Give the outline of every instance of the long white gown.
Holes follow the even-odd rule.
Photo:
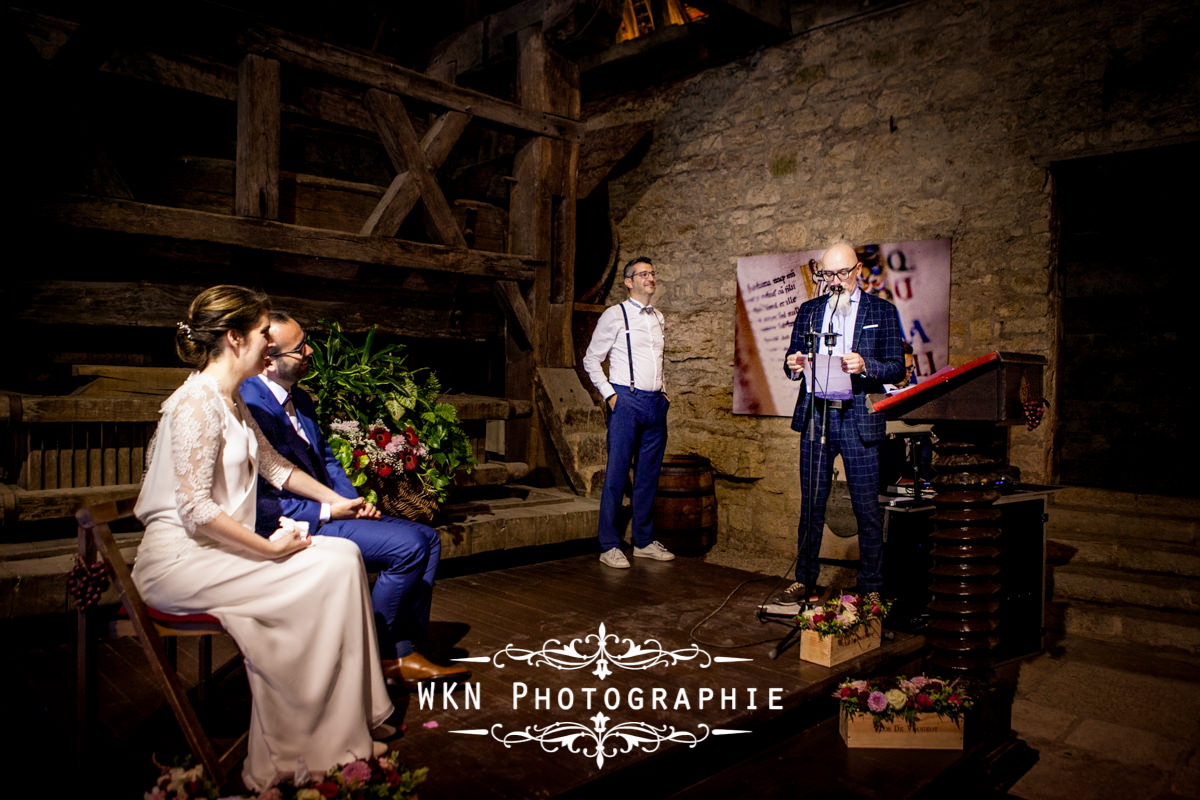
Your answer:
[[[147,603],[167,613],[208,613],[218,618],[243,652],[252,695],[252,713],[243,779],[250,789],[264,789],[280,773],[294,772],[300,758],[313,773],[372,754],[371,729],[389,717],[393,710],[382,674],[366,576],[357,545],[343,538],[316,536],[312,547],[274,561],[244,553],[196,530],[223,511],[252,530],[254,526],[257,473],[280,487],[293,467],[270,446],[237,395],[233,409],[222,399],[214,379],[195,372],[164,404],[135,513],[146,527],[133,570],[134,580]]]

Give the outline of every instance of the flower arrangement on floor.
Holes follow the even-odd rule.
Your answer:
[[[895,720],[903,720],[915,730],[918,715],[928,713],[948,718],[957,723],[964,712],[973,706],[974,701],[963,691],[960,680],[947,682],[940,679],[921,676],[910,678],[901,676],[875,678],[867,680],[849,680],[841,684],[833,695],[840,703],[841,710],[850,717],[862,714],[871,714],[876,730]]]
[[[813,630],[823,637],[829,635],[844,637],[869,624],[874,620],[882,620],[890,610],[891,604],[887,602],[870,603],[862,596],[849,594],[845,594],[803,611],[797,618],[797,623],[802,630]]]
[[[221,800],[356,800],[407,800],[416,796],[417,787],[427,779],[428,767],[410,770],[399,762],[397,750],[380,757],[354,761],[334,768],[328,774],[305,774],[291,776],[257,794],[242,796],[223,796]],[[160,766],[162,772],[154,787],[144,794],[144,800],[218,800],[219,790],[205,773],[202,766]]]
[[[407,368],[404,347],[398,344],[376,347],[374,327],[359,346],[334,322],[320,321],[327,330],[308,339],[313,349],[310,371],[302,383],[313,395],[319,421],[327,430],[330,446],[361,494],[387,512],[411,519],[427,519],[447,497],[449,487],[459,469],[469,469],[475,463],[470,440],[458,420],[455,406],[439,401],[443,387],[430,370]],[[399,495],[403,501],[401,508],[389,509],[389,496]]]

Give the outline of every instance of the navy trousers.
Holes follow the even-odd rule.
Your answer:
[[[601,553],[620,545],[621,533],[616,526],[616,515],[620,506],[630,467],[635,461],[632,500],[632,517],[631,536],[635,546],[644,547],[653,542],[652,509],[667,438],[666,416],[669,403],[661,392],[633,391],[624,386],[614,385],[617,396],[616,405],[609,417],[607,432],[607,465],[599,515],[598,531]]]
[[[806,426],[801,444],[800,466],[802,502],[798,533],[798,550],[796,579],[810,589],[816,586],[819,572],[818,558],[822,540],[826,507],[831,487],[833,459],[839,452],[842,456],[853,510],[857,521],[860,561],[857,590],[864,592],[881,590],[883,585],[882,568],[882,518],[878,498],[879,464],[879,442],[866,443],[860,438],[853,408],[823,408],[824,404],[815,400],[812,411],[814,422],[812,439]],[[828,431],[824,447],[820,441],[823,429]]]
[[[320,526],[317,534],[350,539],[358,545],[367,570],[379,573],[372,594],[372,604],[380,650],[381,659],[402,658],[414,652],[414,642],[425,639],[429,623],[433,584],[440,557],[440,539],[436,530],[426,525],[385,515],[379,520],[357,519],[333,520]]]

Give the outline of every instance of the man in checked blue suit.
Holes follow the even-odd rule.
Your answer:
[[[384,516],[370,503],[355,504],[358,495],[319,429],[312,399],[296,383],[306,374],[312,350],[300,325],[284,312],[270,312],[271,347],[266,368],[258,375],[243,382],[240,393],[267,439],[285,458],[347,499],[346,503],[321,504],[271,486],[259,477],[255,529],[265,536],[277,529],[279,516],[309,523],[309,533],[347,538],[358,544],[367,568],[380,571],[371,596],[384,676],[412,690],[420,682],[460,681],[470,676],[462,665],[448,667],[435,664],[415,651],[414,642],[423,639],[428,629],[433,583],[440,557],[440,538],[434,529],[420,523]]]
[[[791,380],[802,380],[791,428],[801,433],[801,515],[798,527],[798,551],[795,582],[773,599],[773,604],[786,607],[814,597],[817,591],[818,563],[835,454],[842,455],[853,510],[857,519],[860,560],[857,589],[877,604],[882,586],[882,516],[878,502],[879,450],[885,435],[885,417],[867,410],[867,393],[883,393],[883,383],[895,383],[905,375],[903,344],[898,312],[892,303],[862,291],[857,282],[862,266],[853,247],[839,243],[826,250],[816,277],[827,285],[827,293],[802,304],[796,317],[784,366],[785,373]],[[815,388],[806,385],[805,370],[814,347],[821,353],[841,357],[841,370],[850,376],[850,390],[837,392],[830,381],[815,373]]]

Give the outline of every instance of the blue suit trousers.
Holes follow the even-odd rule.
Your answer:
[[[644,548],[653,541],[652,509],[667,439],[666,419],[669,402],[661,392],[632,391],[626,386],[614,385],[618,400],[608,420],[607,439],[607,465],[599,515],[598,536],[602,552],[619,546],[622,532],[616,528],[616,517],[628,478],[630,466],[634,464],[631,537],[635,546]]]
[[[333,520],[320,526],[317,534],[350,539],[358,545],[367,570],[379,573],[372,592],[372,605],[382,659],[402,658],[414,652],[414,641],[424,641],[428,630],[433,584],[440,558],[440,537],[433,528],[421,523],[385,516],[378,520],[360,519]]]
[[[881,590],[883,585],[882,568],[883,532],[878,496],[879,472],[879,442],[865,443],[861,438],[854,408],[822,408],[823,404],[818,400],[813,407],[813,432],[804,429],[800,452],[801,494],[801,513],[798,529],[798,549],[796,579],[811,590],[817,585],[820,564],[818,560],[824,527],[826,507],[831,487],[833,459],[839,452],[842,456],[853,510],[857,521],[860,558],[857,589],[862,592]],[[821,444],[822,430],[826,431],[825,444]]]

